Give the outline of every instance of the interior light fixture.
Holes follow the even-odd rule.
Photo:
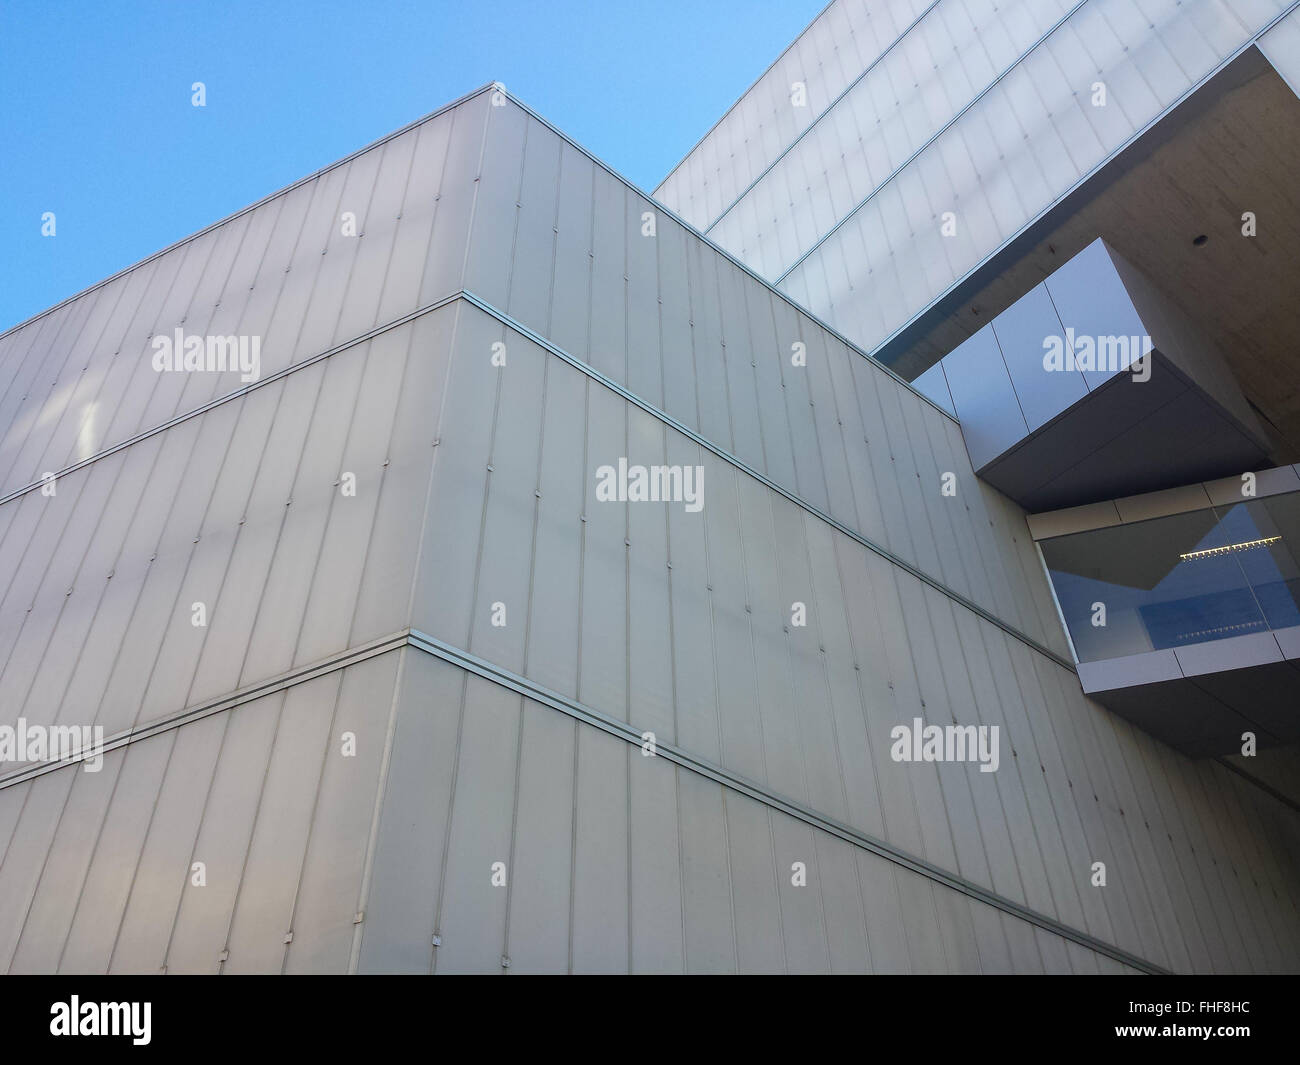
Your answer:
[[[1202,558],[1220,556],[1236,552],[1240,552],[1271,545],[1280,541],[1280,535],[1250,541],[1180,554],[1180,560],[1190,560]]]

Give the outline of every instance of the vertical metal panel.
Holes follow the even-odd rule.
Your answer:
[[[364,973],[427,973],[432,968],[435,948],[432,944],[457,755],[457,741],[467,674],[430,655],[404,652],[396,719],[363,920],[358,970]]]
[[[455,109],[447,156],[437,197],[437,206],[420,288],[419,305],[428,304],[464,287],[467,248],[477,189],[482,173],[481,163],[485,137],[491,109],[490,94],[483,93]],[[506,107],[494,109],[508,111],[514,109]]]
[[[411,325],[380,336],[346,357],[364,361],[335,476],[326,480],[333,489],[299,636],[296,657],[299,662],[315,661],[350,646],[353,615],[364,568],[355,562],[366,557],[384,484],[399,395],[414,338]],[[405,620],[400,599],[394,606],[391,629],[399,628]],[[420,454],[422,440],[409,449]]]
[[[439,419],[431,495],[439,504],[429,508],[420,553],[422,569],[417,579],[414,622],[420,629],[462,647],[467,639],[472,615],[474,568],[488,477],[487,469],[499,370],[491,365],[492,344],[502,342],[502,326],[473,309],[460,309],[448,378]]]
[[[292,930],[294,895],[316,806],[317,790],[323,766],[339,753],[341,745],[331,729],[342,676],[335,672],[291,688],[285,696],[272,744],[254,826],[239,881],[238,894],[225,944],[230,953],[222,973],[279,973],[284,957],[284,936]],[[360,741],[374,743],[377,738],[365,735]]]
[[[780,927],[782,932],[788,972],[797,973],[827,972],[830,968],[829,930],[826,925],[821,886],[827,872],[821,865],[817,855],[816,833],[807,826],[785,817],[773,815],[771,826],[776,877],[781,911]],[[794,880],[796,862],[803,864],[807,877],[806,885],[797,885]]]
[[[376,321],[387,322],[421,303],[422,277],[440,204],[440,196],[453,128],[461,111],[456,109],[421,125],[414,134],[415,141],[407,170],[403,197],[392,221],[393,236],[390,255],[379,299]],[[373,225],[385,227],[390,223],[372,210]]]
[[[203,862],[207,884],[195,885],[183,865],[173,872],[184,883],[167,947],[165,961],[170,973],[218,973],[221,965],[221,952],[226,948],[229,924],[239,888],[274,737],[285,697],[280,693],[229,712],[212,781],[204,801],[202,818],[187,864]]]
[[[587,379],[561,361],[548,357],[546,368],[538,491],[537,527],[532,574],[532,601],[529,605],[527,662],[529,674],[543,686],[572,697],[577,694],[580,603],[580,577],[582,562],[581,520],[587,491],[588,465],[585,460]]]
[[[746,311],[745,289],[750,283],[738,269],[728,262],[719,260],[717,264],[722,335],[726,348],[726,365],[727,387],[731,416],[731,429],[734,454],[752,468],[764,472],[768,470],[762,436],[750,332],[751,324]]]
[[[786,598],[780,577],[776,531],[772,515],[773,500],[770,493],[755,482],[742,478],[737,485],[741,521],[744,532],[745,572],[756,705],[762,740],[763,780],[782,794],[803,798],[807,793],[798,718],[795,710],[786,642],[786,629],[792,618],[792,602]]]
[[[603,179],[594,165],[591,189],[593,234],[591,247],[590,328],[589,364],[615,381],[628,381],[631,352],[628,301],[628,279],[634,254],[638,284],[654,284],[654,273],[646,274],[644,238],[640,237],[640,219],[634,229],[629,223],[626,188],[619,183]],[[640,317],[636,328],[644,329],[644,318]],[[637,343],[644,343],[644,337],[638,334]],[[657,326],[652,336],[657,340]]]
[[[680,864],[679,777],[683,771],[661,758],[636,755],[629,768],[629,801],[631,833],[629,852],[629,927],[631,943],[630,971],[680,973],[684,968],[685,933],[682,878]]]
[[[689,285],[689,263],[687,253],[687,234],[676,223],[663,219],[654,242],[658,258],[659,293],[658,328],[662,366],[662,384],[649,394],[664,397],[658,403],[669,414],[687,425],[698,426],[701,420],[697,358],[693,343],[693,324]]]
[[[559,347],[590,363],[592,359],[589,343],[590,295],[592,283],[593,218],[595,167],[577,148],[561,141],[556,215],[555,260],[546,333]]]
[[[400,666],[399,654],[389,653],[365,661],[342,672],[337,705],[332,720],[292,913],[292,940],[284,957],[284,973],[344,972],[348,969],[359,930],[354,922],[361,909],[366,857],[373,843],[370,838],[381,787],[380,777],[393,716],[394,686]],[[346,735],[355,736],[355,754],[343,753]]]
[[[352,204],[350,195],[345,209],[356,217],[356,237],[343,237],[355,245],[351,266],[348,297],[340,308],[335,328],[334,343],[345,342],[388,319],[378,317],[378,310],[389,279],[389,271],[414,152],[419,134],[412,131],[366,154],[374,157],[375,174],[373,184],[363,210]],[[342,233],[342,218],[336,225]]]
[[[445,401],[446,380],[458,310],[448,306],[412,322],[412,330],[379,489],[352,622],[350,640],[353,645],[391,632],[409,623],[417,559],[424,530],[439,423],[431,411],[440,411]]]
[[[623,719],[627,712],[627,509],[630,504],[619,499],[603,501],[597,497],[598,471],[604,465],[616,471],[627,450],[626,403],[605,389],[589,388],[587,396],[586,494],[582,512],[586,519],[582,526],[581,613],[579,628],[578,698]]]
[[[528,612],[530,607],[530,574],[538,472],[537,442],[541,439],[542,409],[536,398],[542,394],[547,354],[517,333],[503,331],[502,340],[506,345],[506,364],[496,368],[500,409],[506,416],[497,416],[491,454],[491,467],[478,561],[477,585],[468,650],[515,671],[523,669]],[[469,357],[485,356],[463,353]]]
[[[0,956],[0,967],[7,972],[15,956],[25,921],[44,870],[49,848],[74,781],[71,773],[45,775],[34,780],[21,800],[21,813],[9,839],[0,868]]]
[[[591,728],[582,728],[577,736],[574,849],[573,858],[571,946],[573,972],[626,972],[629,966],[628,943],[629,833],[634,830],[629,820],[628,778],[630,757],[640,757],[623,741]]]
[[[117,757],[120,765],[112,800],[101,798],[105,812],[84,880],[80,882],[76,913],[54,939],[66,933],[58,963],[60,973],[107,973],[115,940],[128,900],[139,856],[142,851],[153,820],[156,802],[172,752],[175,736],[165,735],[131,745]]]
[[[676,503],[652,503],[628,508],[628,720],[664,739],[674,735],[674,710],[668,558],[668,509]],[[628,408],[628,450],[647,466],[665,464],[664,437],[666,431],[661,423],[636,408]]]
[[[722,310],[719,303],[719,272],[723,261],[701,242],[688,235],[685,239],[690,297],[690,317],[694,383],[698,398],[698,423],[701,434],[734,454],[735,446],[731,425],[732,418],[728,394],[727,368],[723,343]]]
[[[436,951],[435,966],[438,973],[500,972],[505,927],[507,888],[493,884],[494,864],[508,862],[514,809],[514,785],[521,698],[478,677],[468,678],[464,715],[460,736],[452,819],[445,860],[444,889],[437,932],[443,941]]]
[[[873,835],[882,835],[883,823],[872,756],[872,746],[859,688],[858,665],[850,639],[845,600],[847,596],[841,585],[836,541],[841,537],[820,523],[805,521],[805,530],[814,597],[813,621],[820,648],[824,648],[823,661],[830,698],[834,733],[843,785],[848,822]]]
[[[582,816],[575,803],[574,786],[575,749],[580,728],[553,710],[525,700],[523,712],[514,842],[510,865],[509,928],[505,951],[513,973],[558,973],[569,969],[571,897],[576,901],[572,852],[575,814]],[[625,883],[612,885],[615,900],[626,894]],[[591,922],[583,920],[582,932],[591,935]]]
[[[722,760],[744,775],[761,779],[764,775],[763,738],[757,693],[752,676],[753,655],[749,622],[752,614],[746,595],[743,535],[737,491],[737,473],[720,462],[705,463],[706,502],[702,514],[706,528],[710,613],[714,644],[714,663]]]
[[[625,335],[613,337],[614,351],[625,355],[624,370],[614,378],[654,406],[664,410],[665,396],[664,350],[666,345],[660,306],[665,281],[662,272],[673,268],[672,247],[663,252],[664,263],[660,262],[662,241],[673,241],[674,224],[668,219],[657,219],[649,203],[630,189],[623,189],[623,211],[621,227],[625,253],[621,274],[626,284],[617,305],[626,307]],[[596,184],[615,184],[613,177],[597,172]],[[617,271],[619,265],[616,260],[609,265]],[[679,357],[681,351],[673,351],[672,356]]]
[[[531,119],[521,109],[507,102],[503,106],[489,106],[482,158],[475,190],[473,223],[469,236],[464,286],[497,306],[505,307],[510,296],[511,276],[519,217],[526,146],[529,142]],[[528,191],[537,192],[535,183]]]
[[[737,964],[731,877],[727,863],[728,831],[723,790],[718,785],[686,771],[678,774],[680,844],[684,921],[685,968],[688,973],[734,972]]]
[[[727,813],[728,862],[733,884],[733,908],[735,912],[737,969],[740,973],[784,973],[786,964],[780,894],[782,867],[773,850],[773,828],[770,811],[739,796],[728,794],[724,797]]]
[[[1086,395],[1088,389],[1080,372],[1068,363],[1058,370],[1048,370],[1045,361],[1048,341],[1055,338],[1063,351],[1068,339],[1045,283],[1032,289],[1003,312],[990,324],[1010,376],[1029,431],[1035,431]]]

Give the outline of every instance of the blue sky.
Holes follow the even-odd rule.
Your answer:
[[[501,80],[513,93],[635,183],[650,190],[816,15],[826,0],[689,0],[578,2],[574,0],[349,0],[230,2],[93,2],[86,0],[0,0],[0,246],[4,255],[0,331],[489,81]],[[207,107],[191,107],[191,84],[206,83]],[[56,237],[41,236],[42,214],[56,213]]]

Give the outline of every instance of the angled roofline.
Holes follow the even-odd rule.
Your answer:
[[[826,5],[742,93],[701,137],[696,143],[658,183],[653,191],[657,193],[663,186],[690,157],[720,126],[731,113],[758,85],[795,46],[808,32],[839,0],[831,0]]]
[[[86,295],[170,252],[175,250],[313,180],[462,105],[490,90],[500,88],[500,82],[490,82],[378,139],[203,228],[172,243],[120,270],[0,332],[1,340]]]

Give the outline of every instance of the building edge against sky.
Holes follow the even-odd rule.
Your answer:
[[[1187,758],[1085,698],[1023,510],[975,477],[957,421],[741,268],[507,95],[488,88],[0,336],[6,483],[0,487],[0,570],[13,575],[0,603],[5,724],[102,724],[111,747],[100,770],[32,764],[0,775],[0,954],[8,971],[1280,971],[1297,967],[1296,808],[1215,760]],[[262,338],[260,374],[156,371],[150,341],[174,331]],[[998,729],[999,763],[894,760],[893,730],[917,721]],[[703,503],[605,499],[598,470],[621,462],[697,473]]]

